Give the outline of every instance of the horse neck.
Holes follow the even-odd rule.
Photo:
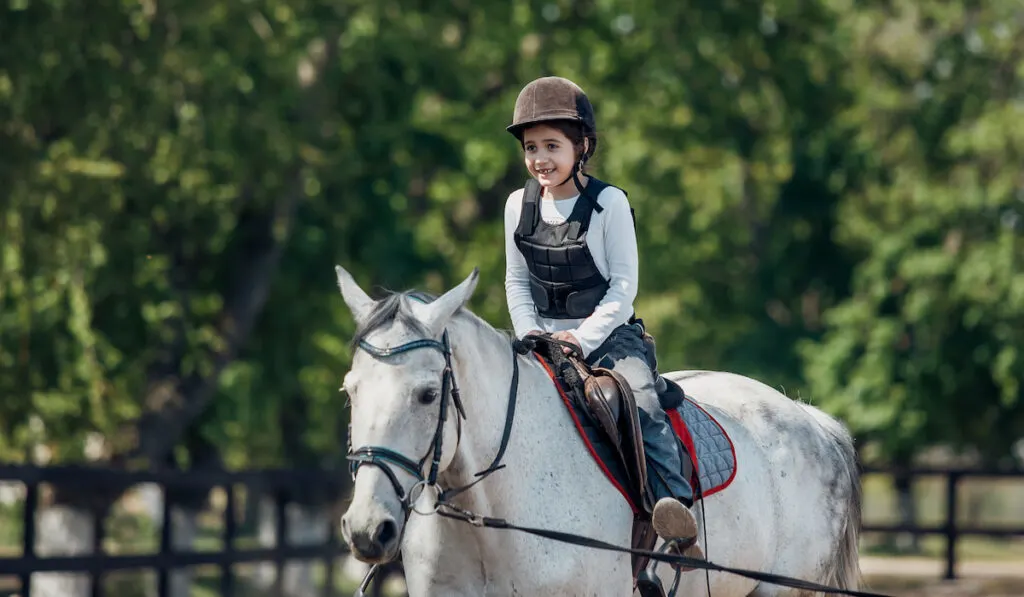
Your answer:
[[[449,327],[453,345],[453,368],[459,384],[466,415],[462,425],[462,435],[455,458],[443,477],[448,486],[463,486],[479,479],[474,474],[488,468],[498,453],[507,421],[510,392],[513,373],[513,353],[510,339],[481,321],[474,321],[469,318],[460,318]],[[517,354],[519,375],[516,391],[517,409],[512,422],[512,436],[516,433],[515,429],[525,416],[523,404],[537,392],[525,390],[535,385],[533,381],[539,368],[530,366],[530,360]],[[481,496],[486,483],[480,483],[466,494]]]
[[[605,499],[610,508],[621,499],[597,468],[588,465],[592,457],[579,440],[556,388],[544,368],[530,355],[516,355],[518,367],[517,399],[507,449],[500,463],[506,467],[455,497],[460,506],[479,513],[535,518],[539,515],[531,510],[539,503],[554,499]],[[439,479],[445,488],[464,487],[481,479],[474,475],[488,468],[498,453],[506,424],[513,358],[510,340],[488,326],[474,324],[466,327],[450,328],[453,345],[453,366],[459,383],[466,414],[457,451],[451,463]],[[548,482],[551,475],[573,476],[573,484],[563,485]],[[530,474],[542,466],[548,475]]]

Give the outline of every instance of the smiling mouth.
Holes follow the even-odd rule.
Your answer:
[[[547,175],[552,173],[556,170],[553,168],[549,169],[536,169],[537,173],[543,175]]]

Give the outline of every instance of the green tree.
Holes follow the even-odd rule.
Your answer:
[[[866,24],[854,32],[869,59],[856,65],[849,75],[862,82],[859,101],[847,117],[858,123],[860,145],[873,148],[868,185],[845,199],[836,238],[859,256],[852,296],[827,314],[828,331],[823,341],[804,347],[808,378],[816,401],[842,416],[864,439],[877,442],[876,459],[905,462],[928,444],[976,449],[986,462],[1008,459],[1011,445],[1024,434],[1024,402],[1019,373],[1024,367],[1020,330],[1024,328],[1024,238],[1024,193],[1018,171],[1024,151],[1019,75],[1023,66],[1022,22],[1009,5],[955,6],[937,2],[901,5],[896,15],[881,9],[864,9]]]

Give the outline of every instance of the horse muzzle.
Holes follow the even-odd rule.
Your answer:
[[[393,518],[389,516],[358,519],[349,512],[342,517],[341,524],[342,535],[353,555],[362,562],[373,564],[384,563],[392,560],[397,556],[400,545],[400,523]]]

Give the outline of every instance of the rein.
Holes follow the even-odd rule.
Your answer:
[[[892,597],[884,594],[835,588],[804,580],[768,573],[721,566],[710,561],[667,553],[667,543],[660,552],[623,547],[592,538],[565,532],[516,525],[502,518],[487,517],[459,508],[448,500],[469,489],[494,472],[505,467],[501,462],[508,444],[514,419],[519,381],[518,354],[533,350],[530,341],[514,340],[512,346],[513,373],[510,384],[506,420],[498,452],[487,468],[474,474],[477,480],[458,488],[441,490],[437,484],[449,397],[458,411],[456,451],[461,440],[461,421],[466,418],[451,361],[452,352],[448,333],[445,329],[441,340],[419,339],[395,347],[379,348],[363,340],[358,346],[374,357],[383,359],[420,348],[438,349],[445,358],[439,409],[439,418],[431,446],[420,460],[416,461],[388,448],[377,446],[364,446],[354,450],[349,446],[350,471],[354,482],[359,466],[370,465],[378,467],[388,476],[399,498],[406,520],[413,511],[422,515],[436,514],[449,519],[465,522],[477,527],[518,531],[573,545],[643,556],[661,563],[682,565],[691,568],[728,573],[772,584],[810,591],[859,597]],[[420,513],[413,505],[413,495],[418,486],[434,489],[437,497],[432,510]],[[408,493],[404,491],[392,466],[396,466],[418,479]],[[379,569],[380,564],[374,564],[366,574],[353,597],[364,597],[366,590]],[[433,454],[429,475],[422,474],[424,463]],[[675,596],[679,572],[670,594]]]

